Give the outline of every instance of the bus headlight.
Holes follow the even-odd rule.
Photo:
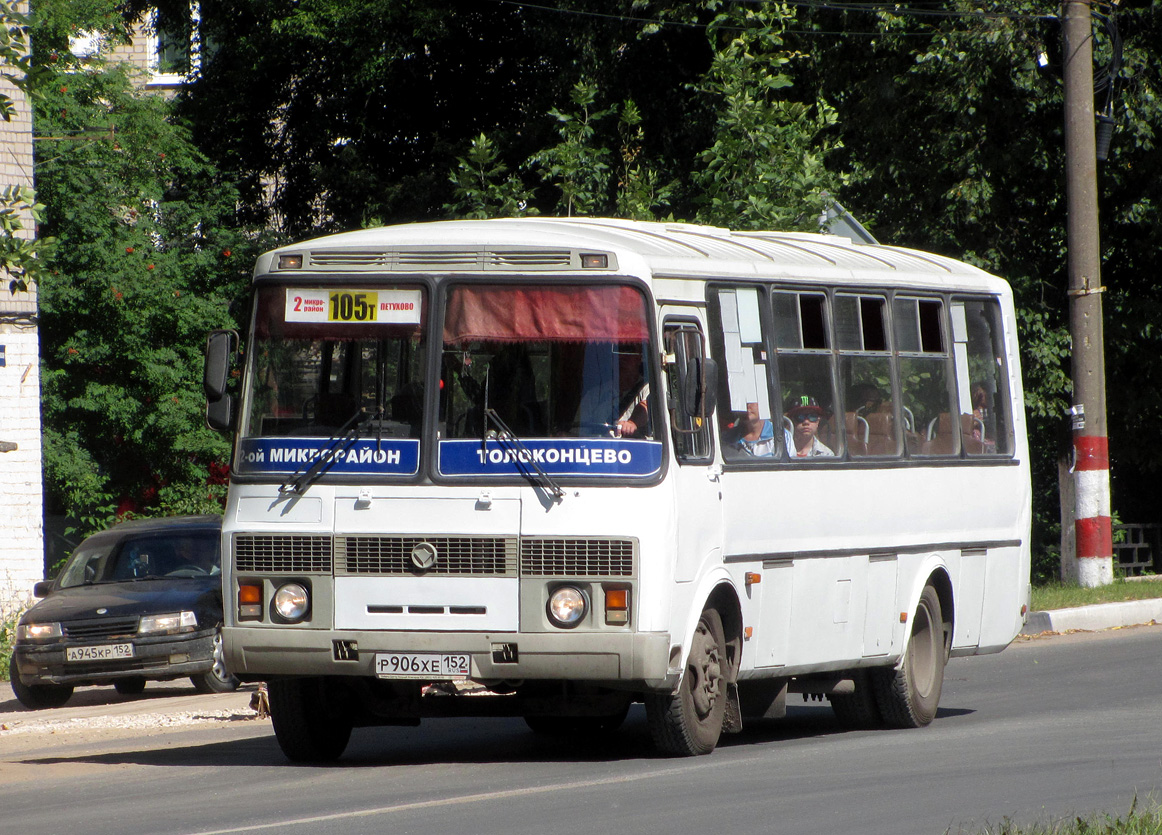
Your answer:
[[[273,597],[273,606],[276,613],[284,620],[290,622],[299,622],[305,617],[309,609],[309,595],[307,589],[299,583],[287,583],[278,588]]]
[[[588,612],[588,598],[582,590],[573,586],[561,586],[553,591],[549,598],[547,609],[548,617],[553,624],[562,628],[572,628],[580,624]]]

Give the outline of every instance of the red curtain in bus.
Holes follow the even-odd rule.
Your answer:
[[[642,342],[649,337],[642,292],[627,286],[588,286],[554,287],[459,285],[449,293],[444,329],[445,344],[459,344],[476,341]]]

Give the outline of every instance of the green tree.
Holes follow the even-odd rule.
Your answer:
[[[445,210],[454,217],[469,219],[482,219],[492,217],[518,217],[537,213],[535,208],[530,207],[533,191],[525,187],[518,177],[509,173],[508,167],[501,161],[495,144],[483,133],[473,139],[466,155],[457,159],[457,166],[450,178],[455,186],[454,201],[444,206]]]
[[[711,65],[701,89],[718,103],[713,144],[699,155],[700,168],[693,177],[701,206],[697,217],[702,222],[738,228],[765,229],[799,229],[815,231],[819,215],[829,200],[826,193],[836,191],[839,179],[826,169],[826,156],[836,145],[826,132],[836,124],[837,112],[821,99],[811,104],[795,100],[788,95],[793,82],[789,67],[794,57],[783,45],[783,31],[795,15],[782,3],[762,2],[754,5],[730,7],[710,24],[707,34],[716,45]]]
[[[613,108],[595,109],[597,90],[595,83],[581,79],[570,92],[570,100],[574,109],[567,113],[552,107],[548,113],[558,122],[559,142],[532,157],[529,164],[538,169],[543,180],[560,190],[560,198],[555,211],[565,216],[597,214],[609,204],[610,150],[599,141],[598,130],[603,119],[615,113]]]
[[[136,90],[125,67],[89,62],[80,67],[66,49],[73,24],[94,26],[121,20],[112,4],[92,3],[88,20],[67,20],[64,1],[41,3],[34,37],[42,70],[34,115],[37,143],[36,174],[46,216],[41,230],[57,237],[58,246],[45,261],[46,277],[40,284],[44,449],[48,509],[77,519],[82,530],[107,524],[116,510],[163,514],[220,508],[227,440],[203,427],[200,354],[208,329],[235,324],[228,305],[244,292],[255,244],[235,222],[236,193],[192,145],[187,130],[173,120],[168,101]]]
[[[43,276],[43,258],[51,248],[52,240],[41,236],[31,241],[22,235],[26,217],[35,222],[42,220],[43,205],[37,202],[35,191],[28,186],[6,185],[0,188],[0,271],[9,276],[9,292],[25,290]],[[37,72],[32,63],[27,32],[29,18],[15,11],[10,2],[0,2],[0,76],[26,95],[32,95]],[[0,118],[10,123],[16,112],[16,103],[9,95],[0,93]]]

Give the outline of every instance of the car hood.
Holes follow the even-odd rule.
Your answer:
[[[25,623],[42,623],[102,617],[128,617],[185,610],[192,610],[198,613],[199,623],[203,625],[202,612],[209,608],[215,610],[220,619],[220,577],[200,579],[162,579],[96,584],[57,590],[31,607],[20,620]],[[108,611],[98,613],[101,608]]]

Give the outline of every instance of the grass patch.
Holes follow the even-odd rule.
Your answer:
[[[15,613],[4,618],[0,623],[0,681],[8,681],[9,673],[9,664],[12,652],[12,646],[15,641],[16,633],[16,626],[20,613]]]
[[[1135,799],[1128,814],[1123,817],[1106,814],[1072,818],[1048,824],[1018,825],[1008,821],[998,826],[990,826],[980,831],[975,835],[1157,835],[1162,832],[1162,809],[1155,805],[1143,810],[1137,809],[1139,802]],[[969,835],[968,831],[962,830],[956,835]],[[944,835],[952,835],[951,829]]]
[[[1055,582],[1032,587],[1032,611],[1040,611],[1106,603],[1162,598],[1162,577],[1157,580],[1129,581],[1118,579],[1109,585],[1095,588],[1084,588],[1078,585]]]

